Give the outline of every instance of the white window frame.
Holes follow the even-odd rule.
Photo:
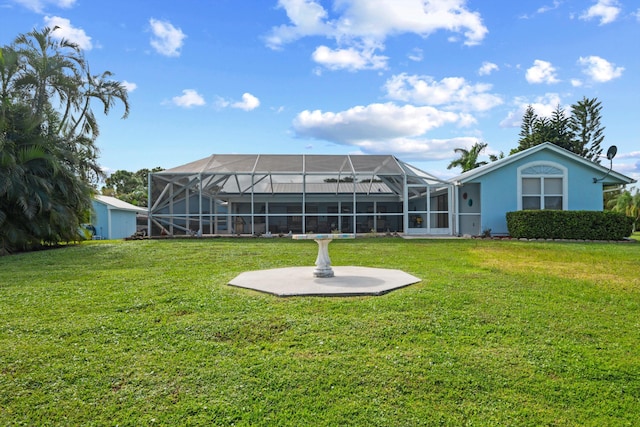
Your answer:
[[[523,210],[523,193],[522,184],[523,178],[541,178],[541,186],[540,203],[541,209],[544,209],[544,199],[545,195],[544,188],[544,178],[562,178],[562,210],[568,210],[568,170],[564,165],[549,161],[538,161],[527,163],[517,168],[517,210]]]

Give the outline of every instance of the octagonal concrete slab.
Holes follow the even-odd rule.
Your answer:
[[[326,278],[314,277],[313,272],[316,267],[294,267],[244,272],[239,275],[229,282],[229,285],[272,294],[282,297],[299,296],[349,296],[382,295],[396,289],[408,286],[422,280],[400,270],[363,267],[344,266],[334,267],[334,277]]]

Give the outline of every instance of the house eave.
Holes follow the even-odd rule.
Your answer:
[[[594,178],[598,178],[602,176],[606,176],[615,179],[604,181],[597,181],[607,185],[631,184],[636,182],[636,180],[596,163],[549,142],[547,142],[519,152],[512,155],[472,170],[459,175],[448,181],[457,185],[463,185],[466,183],[472,182],[485,175],[493,171],[508,165],[521,159],[540,151],[546,150],[550,150],[560,155],[570,158],[575,161],[594,170]]]

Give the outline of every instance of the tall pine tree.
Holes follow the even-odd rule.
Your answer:
[[[558,105],[552,114],[550,118],[538,116],[532,106],[528,106],[523,116],[518,146],[509,153],[512,154],[527,149],[545,142],[550,142],[597,163],[600,163],[600,156],[602,152],[601,144],[604,139],[604,128],[601,124],[600,114],[602,107],[597,98],[589,99],[584,96],[582,100],[571,106],[571,114],[568,118],[564,110]]]
[[[569,125],[570,119],[566,115],[564,109],[558,104],[552,114],[549,124],[548,135],[546,141],[552,142],[554,144],[570,151],[573,151],[573,138],[571,129]]]
[[[521,129],[519,134],[520,138],[518,147],[512,150],[510,154],[530,148],[535,145],[534,143],[535,127],[538,117],[534,109],[531,105],[528,105],[523,116],[522,120]]]
[[[580,155],[597,163],[600,163],[600,156],[602,152],[601,144],[604,139],[604,128],[601,124],[601,118],[600,113],[602,109],[601,103],[595,98],[589,99],[584,96],[582,100],[571,106],[572,115],[570,120],[569,125],[573,134],[573,144],[572,151]]]

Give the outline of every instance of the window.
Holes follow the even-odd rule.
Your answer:
[[[535,210],[539,209],[562,210],[566,210],[567,198],[567,169],[560,165],[549,162],[538,162],[525,165],[518,168],[518,210]]]

